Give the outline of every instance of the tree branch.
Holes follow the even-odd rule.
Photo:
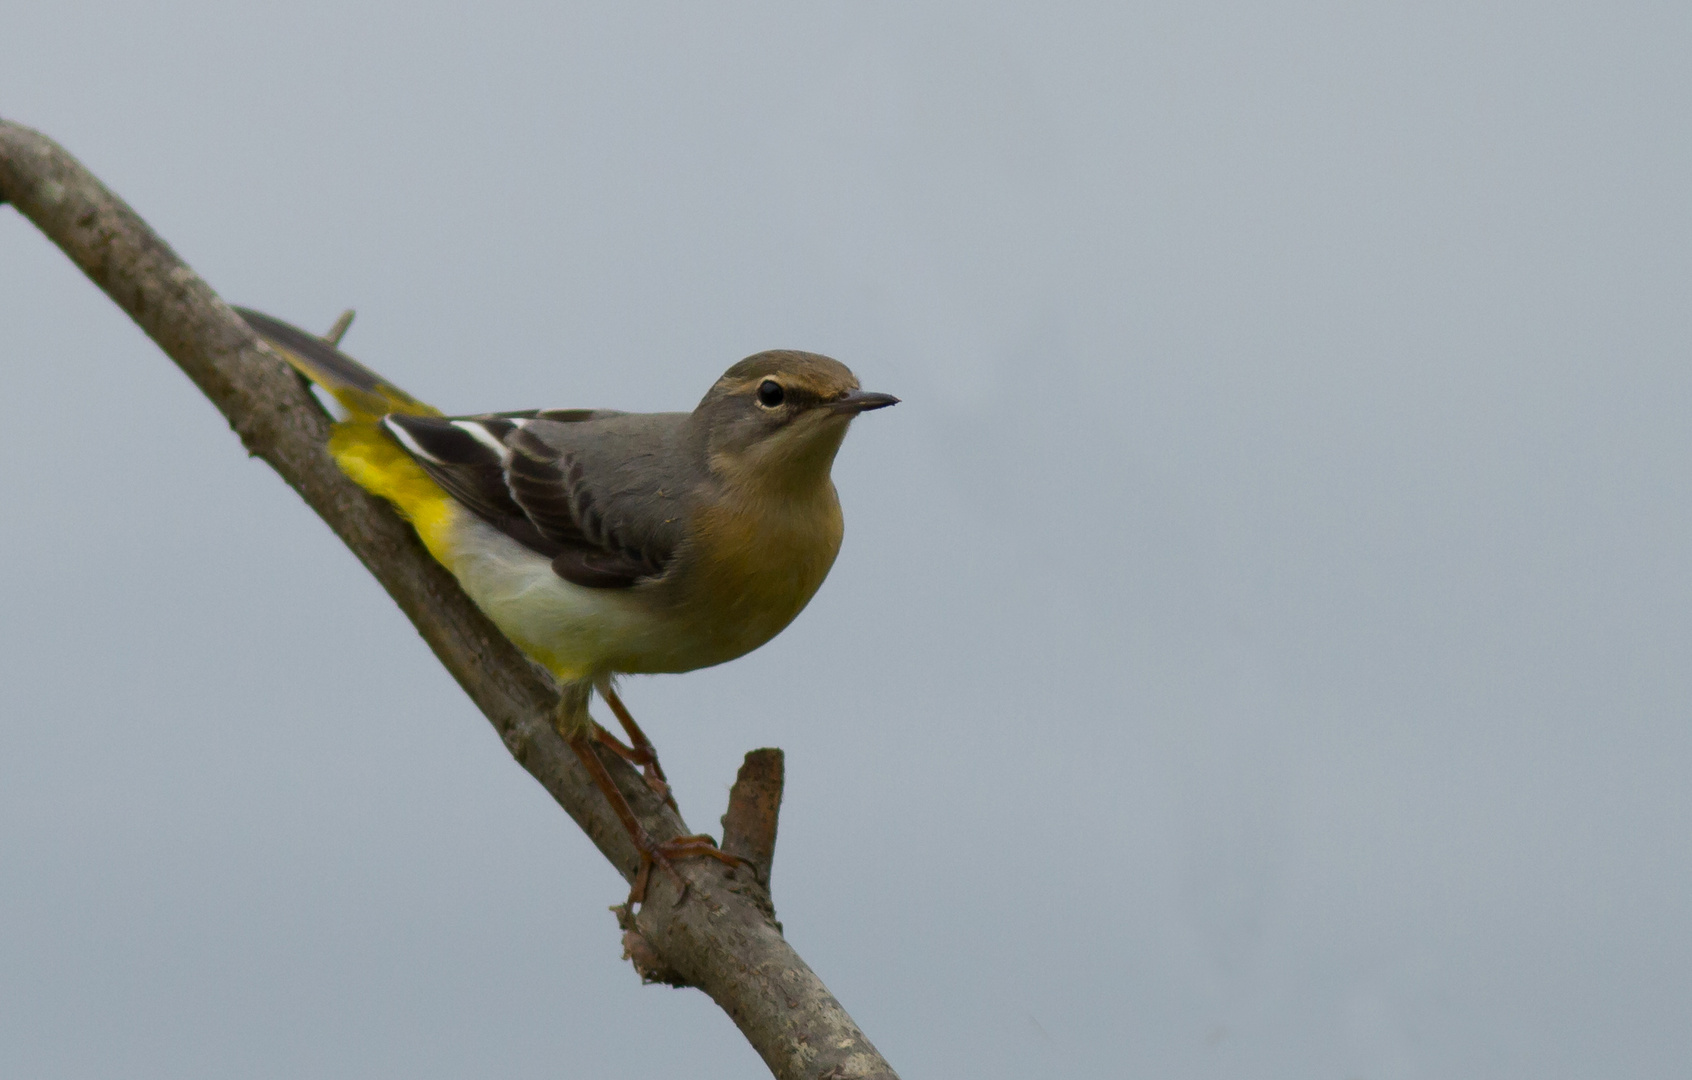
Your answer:
[[[53,241],[154,340],[223,413],[249,453],[265,460],[297,491],[376,577],[499,734],[512,755],[543,785],[625,878],[632,881],[639,859],[626,833],[550,721],[556,690],[463,594],[452,577],[428,555],[410,527],[385,505],[346,478],[324,450],[330,420],[297,376],[258,342],[240,318],[126,205],[57,144],[29,128],[0,120],[0,202],[9,202]],[[762,887],[704,858],[677,864],[690,886],[680,905],[667,875],[652,875],[650,900],[628,924],[668,982],[698,986],[723,1008],[781,1080],[892,1078],[896,1075],[829,991],[781,936]],[[661,840],[689,832],[626,763],[608,761],[619,786],[651,834]]]
[[[723,829],[722,850],[751,861],[767,891],[770,887],[770,874],[776,840],[779,811],[784,785],[784,755],[780,749],[766,748],[748,752],[730,793],[728,808],[721,822]]]

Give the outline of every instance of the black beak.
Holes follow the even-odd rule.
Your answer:
[[[854,390],[830,403],[830,408],[835,412],[855,415],[864,412],[887,407],[898,403],[900,399],[888,394],[858,390]]]

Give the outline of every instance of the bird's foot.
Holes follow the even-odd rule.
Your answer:
[[[677,886],[676,907],[686,898],[688,884],[675,868],[673,860],[695,857],[711,857],[731,867],[750,866],[748,860],[721,850],[710,835],[693,835],[672,838],[641,850],[642,863],[628,899],[631,905],[644,903],[652,867],[656,865],[668,874]]]

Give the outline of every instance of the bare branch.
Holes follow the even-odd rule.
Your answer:
[[[784,783],[784,755],[780,749],[766,748],[748,752],[731,790],[727,812],[722,819],[724,851],[745,858],[756,868],[759,879],[768,890],[776,839],[779,812]]]
[[[356,315],[354,309],[348,308],[342,312],[328,332],[323,335],[323,340],[332,346],[338,346],[353,322]]]
[[[552,794],[626,880],[634,878],[638,859],[627,835],[549,720],[556,692],[463,594],[449,574],[430,558],[408,525],[342,474],[324,450],[329,420],[299,379],[261,345],[241,320],[135,213],[54,142],[28,128],[0,120],[0,195],[45,233],[164,350],[226,417],[250,454],[263,458],[304,498],[377,578],[500,735],[513,756]],[[714,860],[688,860],[678,865],[691,884],[686,902],[676,906],[674,888],[664,875],[654,875],[652,897],[632,923],[656,967],[706,992],[727,1012],[778,1078],[891,1078],[895,1074],[832,995],[787,943],[757,897]],[[625,763],[606,763],[652,836],[661,840],[689,832]]]

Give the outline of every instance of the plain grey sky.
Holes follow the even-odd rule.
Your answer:
[[[144,215],[226,297],[316,327],[357,306],[348,351],[448,411],[547,406],[688,409],[729,362],[768,346],[827,351],[906,403],[858,422],[836,469],[848,523],[844,553],[816,602],[777,642],[721,669],[633,682],[630,704],[660,746],[690,821],[713,830],[742,752],[784,746],[790,779],[773,884],[788,934],[906,1077],[1583,1077],[1679,1075],[1692,1055],[1692,499],[1692,9],[1683,4],[732,5],[58,4],[8,10],[0,43],[0,113],[57,137]],[[755,1076],[761,1064],[702,994],[642,987],[617,952],[618,879],[505,751],[371,579],[138,331],[14,212],[0,209],[0,606],[0,1075],[24,1077]]]

